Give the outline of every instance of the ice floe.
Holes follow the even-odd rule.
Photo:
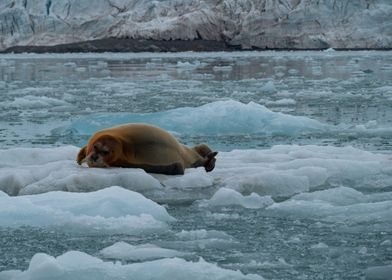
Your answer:
[[[286,216],[292,216],[300,218],[305,218],[325,221],[327,222],[338,223],[349,226],[353,225],[366,223],[377,224],[373,228],[378,231],[381,228],[388,228],[392,222],[391,211],[392,203],[390,191],[385,193],[384,198],[380,198],[378,194],[369,194],[365,195],[353,189],[344,187],[339,187],[331,189],[309,193],[298,194],[290,199],[282,202],[273,204],[266,210]],[[373,196],[379,197],[376,200]]]
[[[229,247],[233,248],[240,245],[232,236],[224,232],[216,230],[197,229],[195,230],[183,230],[175,234],[176,240],[172,241],[167,241],[161,242],[162,246],[172,248],[180,251],[183,250],[188,250],[195,251],[209,249],[223,249]]]
[[[184,259],[176,258],[167,258],[139,263],[127,264],[122,264],[118,262],[107,262],[95,257],[79,251],[69,251],[59,256],[55,257],[42,253],[35,254],[31,260],[28,268],[24,271],[17,270],[0,272],[0,280],[33,280],[56,279],[62,280],[85,279],[93,280],[108,279],[129,279],[129,278],[142,280],[147,279],[151,280],[155,279],[163,280],[188,279],[192,280],[205,279],[222,279],[263,280],[261,276],[249,274],[245,275],[239,271],[235,271],[221,268],[214,264],[206,262],[202,259],[196,262],[185,261]]]
[[[304,133],[319,132],[324,132],[328,130],[329,126],[307,117],[295,116],[274,112],[259,104],[252,102],[246,104],[233,100],[227,100],[225,101],[218,101],[206,104],[199,107],[184,107],[162,112],[154,113],[131,114],[129,113],[116,113],[94,114],[81,117],[73,122],[70,129],[76,134],[89,135],[101,129],[125,123],[138,123],[142,122],[152,124],[173,132],[181,134],[216,135],[229,134],[229,135],[248,134],[277,135],[292,135]]]
[[[256,193],[252,193],[248,196],[244,196],[240,193],[232,189],[224,188],[220,188],[209,200],[205,200],[200,203],[200,205],[205,206],[227,206],[234,205],[241,206],[245,208],[250,208],[255,209],[264,208],[268,206],[273,204],[274,202],[270,196],[260,196]]]
[[[237,205],[246,208],[266,208],[266,212],[312,218],[335,222],[346,222],[350,223],[373,222],[384,224],[391,222],[392,195],[389,189],[392,181],[391,155],[373,153],[349,147],[278,145],[266,150],[237,150],[219,153],[215,170],[207,174],[202,168],[186,170],[185,176],[172,176],[147,173],[140,169],[114,168],[102,169],[80,166],[74,161],[78,148],[70,146],[54,148],[17,148],[0,151],[3,160],[0,169],[0,189],[8,194],[1,197],[4,202],[1,207],[19,217],[19,224],[36,225],[57,224],[80,223],[88,220],[87,215],[98,228],[102,224],[111,224],[113,231],[123,231],[132,230],[121,226],[116,230],[117,222],[110,219],[139,220],[139,224],[152,220],[151,225],[164,223],[170,220],[166,212],[146,197],[162,203],[178,203],[201,200],[200,205],[208,207]],[[90,192],[101,190],[100,192],[73,194],[64,192],[49,193],[36,196],[7,197],[8,195],[35,194],[53,191]],[[105,205],[112,211],[120,211],[114,204],[125,206],[123,213],[108,217],[104,216]],[[86,204],[80,213],[76,212],[81,206],[75,202],[68,202],[74,198]],[[4,216],[3,225],[10,225],[15,221]],[[105,203],[98,203],[105,192]],[[129,199],[125,201],[121,198],[122,193]],[[44,197],[51,197],[52,205]],[[34,213],[35,219],[30,218],[29,213]],[[105,189],[117,185],[123,187]],[[130,207],[126,205],[135,200]],[[137,204],[139,198],[143,203]],[[143,218],[139,215],[150,215]],[[136,213],[137,207],[142,207]],[[95,209],[99,212],[90,212]]]
[[[156,259],[180,257],[188,254],[186,253],[175,250],[163,248],[152,244],[132,245],[125,242],[118,242],[110,246],[105,248],[100,251],[101,256],[107,259],[111,259],[129,261],[144,261]]]
[[[202,168],[194,169],[187,169],[184,176],[173,176],[149,174],[140,169],[116,168],[101,169],[89,168],[77,165],[75,160],[78,148],[70,146],[54,148],[16,148],[4,150],[0,150],[2,161],[0,168],[0,189],[10,195],[41,193],[51,191],[68,191],[83,192],[94,191],[111,186],[118,185],[130,190],[137,191],[158,200],[160,196],[171,193],[172,197],[165,197],[172,200],[181,199],[181,193],[187,193],[190,200],[200,199],[200,193],[207,192],[207,199],[210,192],[222,187],[235,190],[247,196],[253,192],[259,195],[277,197],[290,197],[295,194],[341,186],[350,187],[360,191],[388,189],[392,181],[392,169],[390,165],[391,159],[388,154],[378,154],[348,147],[278,145],[270,149],[258,150],[236,150],[229,152],[222,152],[218,154],[216,167],[212,173],[205,173]]]
[[[167,223],[174,220],[163,207],[137,193],[118,187],[110,187],[94,192],[84,193],[62,192],[52,192],[36,195],[10,197],[3,193],[0,197],[0,226],[15,227],[24,225],[33,226],[43,226],[60,227],[66,230],[97,233],[110,233],[139,234],[145,232],[150,232],[167,229]]]

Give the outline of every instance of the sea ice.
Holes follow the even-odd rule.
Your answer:
[[[250,208],[255,209],[264,208],[274,203],[270,196],[260,196],[256,193],[252,193],[248,196],[244,196],[240,193],[232,189],[225,188],[221,188],[208,200],[202,201],[200,205],[203,206],[223,206],[236,205],[241,206],[245,208]]]
[[[206,104],[199,107],[186,107],[174,109],[167,111],[155,113],[132,114],[116,113],[94,114],[87,117],[81,117],[72,123],[71,130],[75,133],[83,135],[90,135],[98,130],[120,124],[140,122],[156,125],[169,131],[181,134],[216,135],[229,134],[229,135],[248,134],[277,135],[294,135],[303,133],[320,132],[326,132],[330,127],[317,121],[305,117],[288,115],[274,112],[259,104],[252,102],[246,104],[232,100],[226,101],[218,101]]]
[[[0,197],[0,226],[14,227],[26,225],[33,226],[46,226],[61,227],[67,230],[85,232],[134,234],[148,231],[165,230],[168,222],[175,220],[167,212],[165,208],[142,196],[141,194],[118,187],[111,187],[99,191],[86,193],[56,192],[49,192],[44,194],[12,197],[2,194]]]
[[[28,268],[24,271],[8,271],[0,272],[0,280],[49,280],[53,279],[64,280],[72,280],[77,279],[82,280],[127,279],[131,278],[141,280],[166,280],[187,279],[191,280],[212,279],[223,280],[230,279],[234,280],[238,279],[245,280],[263,280],[261,276],[251,274],[245,275],[239,271],[235,271],[221,268],[214,264],[206,262],[202,259],[196,262],[191,262],[178,258],[166,258],[158,260],[139,263],[127,264],[122,264],[118,262],[106,262],[98,258],[79,251],[68,251],[62,255],[55,257],[42,253],[35,254],[31,260]]]
[[[339,187],[326,190],[309,193],[302,193],[295,196],[288,200],[279,203],[275,203],[266,209],[274,214],[319,220],[330,222],[339,223],[343,225],[351,225],[367,223],[377,224],[377,229],[389,228],[392,221],[391,212],[392,202],[389,198],[389,193],[386,193],[385,200],[374,202],[373,194],[369,194],[365,195],[353,189],[344,187]]]
[[[78,148],[70,146],[54,148],[16,148],[0,151],[2,162],[0,166],[0,189],[10,195],[43,193],[50,191],[66,191],[83,192],[94,191],[108,187],[118,185],[130,190],[139,192],[148,197],[161,202],[167,201],[180,202],[185,198],[189,201],[193,201],[197,199],[208,199],[221,187],[235,190],[243,195],[248,195],[253,192],[259,195],[286,198],[300,193],[344,186],[354,190],[337,194],[360,199],[360,191],[388,188],[392,182],[392,175],[391,160],[388,155],[371,153],[350,147],[297,146],[293,145],[289,146],[282,145],[262,150],[236,150],[229,152],[218,152],[216,168],[210,173],[205,173],[203,168],[187,169],[184,176],[172,176],[153,174],[149,174],[140,169],[118,168],[97,169],[77,165],[75,160]],[[381,202],[380,197],[372,196],[373,202]]]
[[[163,248],[157,246],[152,244],[132,245],[125,242],[118,242],[110,246],[105,248],[100,251],[101,256],[107,259],[112,259],[128,261],[143,261],[157,259],[179,257],[183,256],[188,254],[186,253],[175,250]]]
[[[189,230],[191,231],[183,230],[175,234],[176,240],[174,241],[168,241],[160,242],[162,246],[175,249],[180,251],[185,250],[193,250],[216,249],[220,249],[230,247],[235,247],[240,245],[233,237],[226,233],[222,231],[214,230],[198,229],[196,230]]]

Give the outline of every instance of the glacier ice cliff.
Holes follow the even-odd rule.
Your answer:
[[[0,52],[15,46],[50,46],[112,38],[165,41],[176,40],[210,40],[223,43],[228,46],[238,46],[243,49],[257,48],[264,49],[312,49],[335,48],[349,49],[366,48],[392,48],[392,4],[390,0],[242,0],[162,0],[158,1],[144,0],[96,0],[92,3],[88,0],[0,0]]]

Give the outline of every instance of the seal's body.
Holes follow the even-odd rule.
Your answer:
[[[122,167],[141,168],[150,173],[159,173],[173,175],[184,174],[184,168],[192,168],[204,166],[207,172],[212,171],[215,166],[215,157],[218,152],[212,152],[208,146],[203,144],[190,148],[181,144],[169,133],[155,126],[144,124],[127,124],[99,131],[93,135],[86,146],[81,149],[77,157],[77,162],[80,164],[86,162],[89,167]]]

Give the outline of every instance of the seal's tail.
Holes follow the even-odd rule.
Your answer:
[[[209,172],[213,170],[215,166],[216,159],[215,157],[218,153],[219,152],[214,152],[205,144],[201,144],[196,146],[195,145],[194,149],[204,160],[202,164],[200,165],[204,166],[206,171]]]

